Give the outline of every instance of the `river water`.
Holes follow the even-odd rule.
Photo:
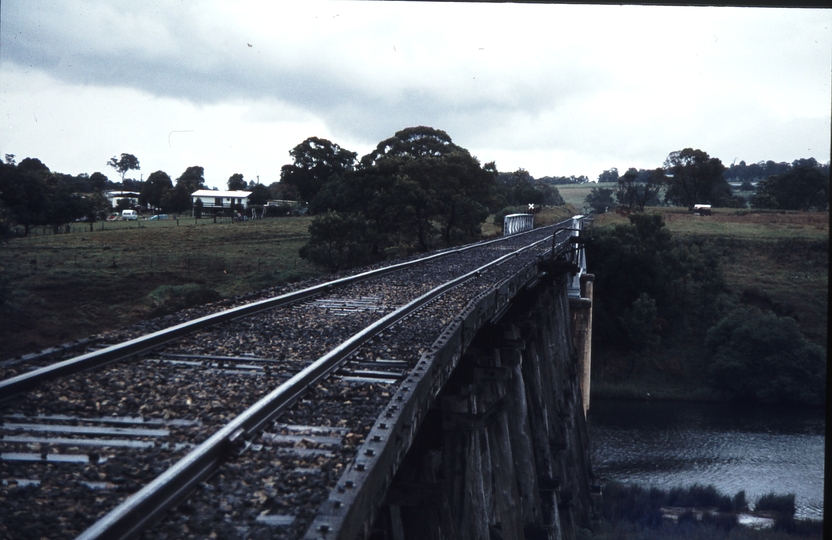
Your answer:
[[[751,505],[761,496],[770,492],[796,495],[797,517],[820,520],[823,516],[823,496],[825,421],[822,411],[793,410],[780,407],[753,407],[707,403],[607,400],[593,399],[588,416],[593,471],[600,481],[613,480],[666,489],[679,486],[686,487],[694,484],[713,485],[724,494],[731,496],[744,489]]]

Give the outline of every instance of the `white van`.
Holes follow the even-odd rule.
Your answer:
[[[136,210],[127,209],[122,211],[122,220],[138,220],[138,215],[136,211]]]

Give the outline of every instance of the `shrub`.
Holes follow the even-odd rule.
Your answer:
[[[662,522],[661,507],[664,501],[664,494],[656,488],[646,489],[637,485],[629,485],[613,482],[605,487],[603,498],[603,506],[601,514],[608,522],[615,523],[622,520],[634,522],[644,526],[659,527]]]
[[[670,506],[683,507],[695,507],[716,508],[722,512],[729,512],[735,509],[730,497],[722,494],[712,485],[704,486],[699,484],[695,484],[688,488],[673,488],[668,492],[667,503]]]
[[[774,493],[770,493],[760,497],[755,506],[755,511],[766,512],[772,512],[781,517],[793,517],[796,511],[795,500],[795,494],[778,495]]]
[[[743,512],[748,510],[748,504],[745,491],[741,490],[732,498],[733,507],[736,512]]]
[[[775,516],[774,529],[790,532],[794,532],[798,524],[794,518],[796,510],[795,501],[795,494],[778,495],[774,493],[770,493],[760,497],[755,506],[755,511],[766,512],[772,512]]]
[[[494,217],[493,224],[498,227],[502,230],[504,224],[504,220],[505,216],[512,214],[523,213],[528,213],[528,207],[516,206],[509,206],[511,207],[506,207],[497,212]]]
[[[334,272],[340,270],[368,264],[372,259],[372,254],[375,247],[370,229],[366,221],[359,215],[330,212],[315,218],[309,227],[311,238],[299,251],[299,256]]]
[[[816,405],[825,401],[826,355],[823,348],[806,340],[800,332],[796,321],[788,317],[779,317],[770,312],[764,312],[754,309],[737,309],[708,331],[705,342],[711,363],[707,371],[711,385],[737,399],[773,403],[790,403]]]

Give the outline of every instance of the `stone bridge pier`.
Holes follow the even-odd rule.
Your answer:
[[[480,327],[430,407],[387,491],[368,536],[375,539],[413,540],[418,539],[540,539],[563,540],[574,539],[579,528],[589,528],[592,511],[591,485],[592,477],[585,417],[589,402],[589,366],[591,333],[592,275],[547,271],[537,282],[517,293],[503,316]]]

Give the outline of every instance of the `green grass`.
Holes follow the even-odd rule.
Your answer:
[[[320,270],[296,255],[308,238],[309,217],[270,219],[237,223],[225,220],[182,218],[177,220],[97,223],[91,233],[88,224],[71,224],[71,234],[46,235],[12,239],[0,247],[0,359],[80,338],[100,331],[128,325],[173,308],[176,295],[160,303],[158,287],[199,287],[228,297],[320,274]],[[661,208],[667,224],[674,234],[704,236],[721,242],[725,246],[723,266],[731,288],[740,296],[784,314],[794,313],[808,338],[825,345],[828,278],[828,213],[759,213],[717,209],[711,218],[694,217],[683,209]],[[558,186],[572,206],[547,208],[535,216],[537,226],[555,223],[581,212],[582,197],[598,184]],[[627,221],[617,214],[605,214],[596,218],[595,227]],[[500,234],[491,217],[483,225],[483,235],[489,238]]]
[[[645,211],[661,213],[668,229],[675,234],[693,236],[718,237],[737,239],[760,240],[792,239],[796,238],[826,240],[829,233],[829,214],[825,212],[797,212],[759,211],[716,208],[711,216],[695,216],[684,208],[672,207],[648,207]],[[596,217],[595,226],[609,226],[619,223],[628,223],[627,217],[611,212]]]
[[[166,220],[154,220],[150,221],[145,219],[134,221],[99,221],[92,224],[84,222],[76,222],[68,225],[70,234],[109,231],[129,229],[155,229],[214,224],[229,224],[233,222],[230,217],[206,218],[195,218],[187,216],[176,217],[172,216]],[[30,237],[35,240],[47,236],[54,236],[54,231],[52,226],[39,226],[30,229]],[[67,228],[59,227],[59,234],[65,234]],[[17,226],[17,230],[21,235],[24,228]]]
[[[616,189],[616,183],[589,183],[587,184],[569,184],[556,186],[565,203],[573,206],[580,211],[583,207],[586,196],[589,195],[593,188],[599,188]]]
[[[238,223],[209,219],[180,221],[142,222],[112,222],[90,232],[88,227],[82,232],[13,239],[0,246],[0,288],[5,300],[0,307],[0,359],[86,336],[92,333],[119,327],[216,297],[205,291],[213,291],[221,297],[228,297],[320,274],[319,270],[298,256],[296,251],[307,241],[309,217],[258,220]],[[166,291],[159,287],[174,287]]]
[[[214,222],[214,218],[130,222],[126,221],[95,223],[92,233],[86,223],[70,224],[70,233],[53,235],[51,229],[36,228],[31,237],[12,239],[0,247],[0,359],[31,352],[196,305],[318,275],[322,271],[298,256],[298,250],[308,239],[309,216],[232,223],[227,217]],[[574,207],[545,208],[535,219],[539,225],[554,223],[575,215]],[[483,226],[484,237],[499,236],[500,228],[493,225],[493,216]]]

